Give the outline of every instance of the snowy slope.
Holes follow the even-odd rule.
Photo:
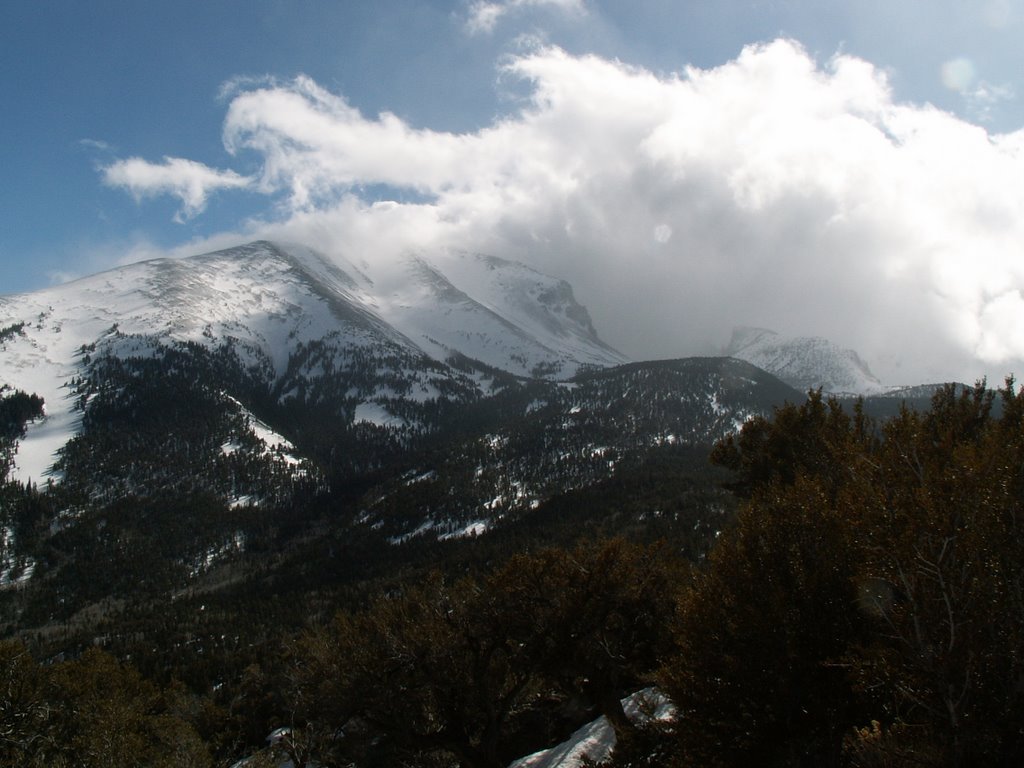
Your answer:
[[[443,272],[457,289],[471,295],[485,308],[513,324],[549,350],[555,360],[568,358],[572,363],[604,367],[625,363],[627,359],[599,339],[586,308],[576,302],[570,284],[538,272],[524,265],[495,257],[458,250],[443,250],[429,255],[421,254],[420,258],[433,263],[437,269]],[[574,364],[571,373],[566,369],[559,378],[570,376],[577,370]]]
[[[400,336],[337,292],[328,294],[299,265],[268,244],[257,244],[185,260],[154,260],[117,269],[35,293],[0,298],[0,328],[25,322],[21,332],[10,337],[0,350],[0,382],[41,395],[46,403],[46,419],[30,426],[16,457],[15,479],[42,479],[56,452],[77,429],[72,380],[83,373],[85,356],[98,350],[125,356],[153,354],[153,342],[191,341],[213,347],[230,338],[238,343],[239,353],[253,366],[269,364],[278,374],[286,367],[289,349],[298,341],[314,339],[342,329],[350,346],[378,345],[382,338],[399,344]]]
[[[771,373],[800,391],[821,388],[828,393],[866,395],[877,394],[887,390],[854,351],[842,348],[823,338],[809,337],[786,337],[768,329],[741,327],[734,329],[731,340],[724,354],[746,361]]]
[[[608,758],[616,742],[615,733],[607,719],[603,716],[580,728],[563,743],[516,760],[507,768],[579,768],[585,758],[595,762],[600,762]],[[622,699],[623,710],[633,722],[642,722],[649,719],[664,720],[671,718],[675,710],[666,697],[650,687]]]
[[[361,260],[359,266],[336,257],[347,273],[356,277],[353,289],[367,308],[414,342],[423,351],[439,362],[446,362],[454,355],[461,355],[519,376],[569,379],[583,367],[603,367],[621,364],[628,359],[599,340],[586,309],[575,301],[569,284],[514,262],[456,250],[440,249],[408,253],[394,260]]]
[[[456,288],[441,270],[420,256],[409,256],[397,265],[360,264],[325,257],[304,246],[260,242],[181,260],[158,259],[123,267],[35,293],[0,297],[0,329],[24,324],[0,344],[0,382],[44,397],[47,417],[30,425],[16,457],[15,479],[41,481],[52,464],[55,452],[78,430],[74,379],[84,373],[90,355],[152,355],[159,345],[190,341],[216,350],[228,342],[246,367],[261,371],[268,381],[316,375],[315,364],[325,376],[365,351],[397,362],[429,358],[442,362],[459,354],[520,376],[544,375],[567,379],[583,365],[614,364],[622,359],[591,333],[581,332],[577,318],[587,316],[559,281],[531,272],[529,290],[514,282],[504,285],[509,295],[500,299],[501,284],[473,279]],[[318,358],[309,357],[304,369],[293,364],[296,349],[315,343],[322,345]],[[436,397],[438,388],[426,380],[418,389],[419,398]],[[527,274],[526,268],[501,261],[503,274]],[[363,415],[375,409],[371,395],[366,393]],[[469,295],[470,288],[484,291],[483,301]]]

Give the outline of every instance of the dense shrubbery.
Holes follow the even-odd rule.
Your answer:
[[[715,458],[739,470],[738,486],[750,499],[682,600],[675,656],[662,668],[662,684],[680,710],[675,730],[677,765],[720,765],[893,766],[1020,765],[1024,758],[1024,517],[1024,399],[1010,381],[1000,393],[1001,416],[994,415],[994,395],[981,386],[959,394],[950,386],[937,394],[928,413],[905,410],[875,431],[858,413],[850,416],[813,394],[805,405],[782,408],[773,420],[754,420],[736,440],[719,445]]]
[[[20,645],[9,642],[0,644],[0,765],[57,768],[127,768],[140,765],[171,768],[200,768],[213,765],[208,750],[189,721],[190,698],[176,688],[161,690],[141,678],[137,672],[99,651],[90,651],[77,660],[45,666],[37,664]]]
[[[443,756],[473,768],[501,767],[520,754],[544,745],[543,736],[558,738],[557,725],[571,728],[581,713],[602,712],[623,732],[632,728],[619,703],[620,696],[641,684],[669,643],[667,617],[672,614],[674,590],[682,577],[681,564],[664,548],[635,546],[617,539],[598,546],[580,546],[570,551],[549,549],[533,555],[516,555],[505,565],[482,576],[447,580],[435,574],[423,583],[377,599],[365,611],[340,614],[328,628],[305,635],[295,647],[290,668],[291,696],[302,732],[319,736],[318,761],[355,759],[361,765],[384,765]]]
[[[499,567],[453,579],[437,573],[371,600],[364,609],[341,611],[329,625],[302,633],[275,654],[267,649],[234,680],[201,698],[172,683],[161,689],[107,654],[92,649],[75,661],[50,666],[38,665],[15,643],[0,647],[0,764],[49,765],[206,765],[257,752],[272,729],[280,736],[257,756],[272,761],[288,756],[296,765],[417,765],[495,767],[557,739],[583,721],[603,712],[623,736],[635,730],[618,703],[622,695],[649,682],[649,674],[669,648],[676,590],[687,574],[681,560],[666,547],[631,544],[621,539],[515,556]]]

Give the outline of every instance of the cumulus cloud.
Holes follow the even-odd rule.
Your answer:
[[[152,163],[140,158],[134,157],[114,162],[102,169],[103,179],[107,185],[126,189],[137,199],[166,194],[179,198],[182,205],[176,216],[176,221],[183,221],[193,217],[204,209],[210,193],[217,190],[243,188],[252,184],[250,179],[231,170],[217,170],[197,162],[180,158],[165,157],[160,164]]]
[[[298,240],[354,258],[385,258],[404,249],[452,245],[517,259],[572,281],[605,339],[636,359],[714,352],[735,325],[760,325],[785,333],[822,335],[859,351],[885,382],[902,383],[1008,373],[1024,359],[1024,132],[996,136],[937,108],[897,102],[882,70],[846,54],[819,63],[792,40],[751,46],[722,66],[665,75],[594,56],[575,56],[554,47],[535,49],[505,62],[505,75],[526,81],[530,96],[516,111],[475,132],[453,133],[413,127],[390,113],[369,117],[309,79],[239,86],[228,107],[223,136],[229,151],[254,155],[262,170],[251,183],[278,202],[275,219],[248,224],[247,233]],[[138,193],[171,192],[193,213],[213,188],[248,185],[237,173],[207,170],[195,187],[168,182],[170,167],[125,160],[139,173],[129,188]],[[373,204],[362,190],[372,186],[415,194]]]
[[[289,189],[292,207],[302,210],[327,201],[355,185],[388,184],[425,192],[449,188],[461,182],[465,172],[458,170],[461,163],[473,160],[474,148],[484,149],[477,137],[413,129],[389,112],[369,120],[342,98],[326,91],[309,78],[302,76],[287,84],[267,86],[239,93],[231,101],[225,122],[224,141],[229,151],[251,150],[261,156],[263,172],[258,186],[266,192]]]
[[[583,0],[474,0],[469,5],[465,28],[469,34],[488,34],[492,32],[501,18],[510,12],[520,9],[542,7],[548,7],[574,13],[582,13],[585,9]]]

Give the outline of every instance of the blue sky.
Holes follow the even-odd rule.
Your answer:
[[[893,378],[933,372],[892,340],[891,324],[906,325],[904,343],[937,323],[941,342],[927,351],[957,373],[1004,371],[1024,356],[1024,301],[1012,220],[1024,197],[1016,183],[1024,112],[1024,4],[1018,0],[691,0],[495,0],[332,2],[265,0],[158,3],[38,0],[6,3],[0,15],[0,294],[29,290],[139,258],[190,253],[264,234],[316,240],[311,245],[349,251],[454,244],[518,258],[571,280],[605,336],[638,358],[704,351],[728,336],[729,323],[767,325],[786,332],[827,335],[857,348]],[[810,297],[800,281],[834,275],[849,289]],[[963,279],[967,268],[986,270],[983,278]],[[648,295],[657,313],[635,309]]]

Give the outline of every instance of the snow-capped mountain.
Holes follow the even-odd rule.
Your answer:
[[[882,393],[887,389],[874,375],[855,351],[842,348],[825,339],[816,337],[787,337],[767,329],[747,327],[735,328],[724,354],[746,361],[773,374],[801,392],[821,387],[826,393],[841,394],[872,395]]]
[[[514,263],[468,253],[409,254],[397,265],[354,264],[340,259],[331,260],[308,248],[260,242],[181,260],[158,259],[127,266],[34,293],[0,297],[0,328],[9,330],[0,346],[0,383],[44,397],[47,418],[30,425],[17,453],[15,477],[39,479],[50,467],[58,450],[76,433],[84,405],[77,384],[97,358],[151,358],[167,346],[191,344],[210,351],[227,349],[248,374],[263,380],[278,399],[325,397],[324,390],[347,383],[347,416],[377,422],[395,419],[386,401],[401,398],[423,402],[453,388],[469,391],[483,387],[482,372],[488,367],[517,376],[567,379],[583,367],[614,365],[625,359],[597,338],[585,309],[574,301],[569,285]],[[373,359],[373,374],[356,382],[345,376],[366,360]],[[456,359],[464,361],[458,371],[447,364]]]
[[[9,412],[0,441],[0,466],[14,483],[0,484],[31,509],[0,506],[0,586],[17,583],[47,605],[67,590],[62,610],[134,591],[143,580],[159,595],[213,581],[250,555],[268,568],[281,541],[326,542],[325,548],[286,566],[313,579],[332,565],[331,548],[353,539],[367,552],[462,539],[528,520],[551,501],[637,471],[649,454],[704,470],[708,445],[799,392],[746,362],[718,357],[631,364],[602,342],[568,284],[512,262],[458,251],[419,253],[385,263],[329,259],[307,248],[260,242],[185,259],[144,261],[39,292],[0,298],[0,403]],[[713,521],[720,507],[720,489],[711,489],[694,508]]]
[[[626,358],[599,340],[586,309],[575,301],[569,283],[551,278],[516,262],[460,251],[443,250],[429,255],[422,253],[408,255],[399,266],[403,279],[399,289],[380,291],[373,302],[374,310],[436,360],[447,361],[455,353],[520,376],[562,379],[570,378],[583,366],[605,367],[626,362]],[[378,282],[387,286],[387,277]]]

